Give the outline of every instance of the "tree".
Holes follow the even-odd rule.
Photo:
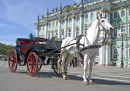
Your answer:
[[[12,46],[14,45],[8,45],[1,43],[0,44],[0,54],[3,55],[9,55],[10,50],[15,48]]]

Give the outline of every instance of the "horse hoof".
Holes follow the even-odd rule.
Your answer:
[[[89,82],[90,85],[93,85],[93,81],[91,79]]]
[[[64,80],[69,80],[69,78],[67,77],[63,77]]]
[[[88,81],[84,81],[82,82],[86,85],[89,85],[89,82]]]

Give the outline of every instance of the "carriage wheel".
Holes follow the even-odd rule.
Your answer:
[[[54,59],[53,64],[53,69],[56,75],[62,75],[62,73],[60,69],[59,67],[58,69],[57,59]]]
[[[39,71],[41,69],[42,65],[41,59],[39,57],[38,59],[38,64],[37,71]]]
[[[34,76],[36,74],[37,70],[37,63],[38,65],[37,60],[37,55],[33,52],[32,52],[28,55],[27,60],[27,70],[30,76]]]
[[[8,62],[9,68],[11,72],[15,72],[17,68],[17,54],[15,49],[12,49],[9,54]]]

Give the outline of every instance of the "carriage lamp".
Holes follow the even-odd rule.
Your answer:
[[[126,36],[127,33],[126,32],[122,32],[118,34],[120,35],[118,36],[122,37],[122,55],[121,60],[122,58],[121,65],[121,66],[119,67],[124,68],[123,57],[123,37]]]

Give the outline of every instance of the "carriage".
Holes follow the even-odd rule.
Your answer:
[[[11,72],[15,72],[17,69],[17,67],[18,65],[23,66],[27,65],[27,70],[29,75],[32,76],[33,76],[41,69],[42,65],[49,65],[49,64],[53,66],[53,68],[54,72],[58,75],[61,75],[61,71],[60,70],[57,66],[57,61],[59,57],[60,53],[59,46],[61,46],[61,41],[55,41],[55,38],[49,39],[51,40],[42,38],[34,37],[31,33],[28,39],[24,38],[17,38],[16,42],[16,46],[10,51],[8,61],[9,68]],[[50,60],[52,60],[52,63],[50,63]]]

